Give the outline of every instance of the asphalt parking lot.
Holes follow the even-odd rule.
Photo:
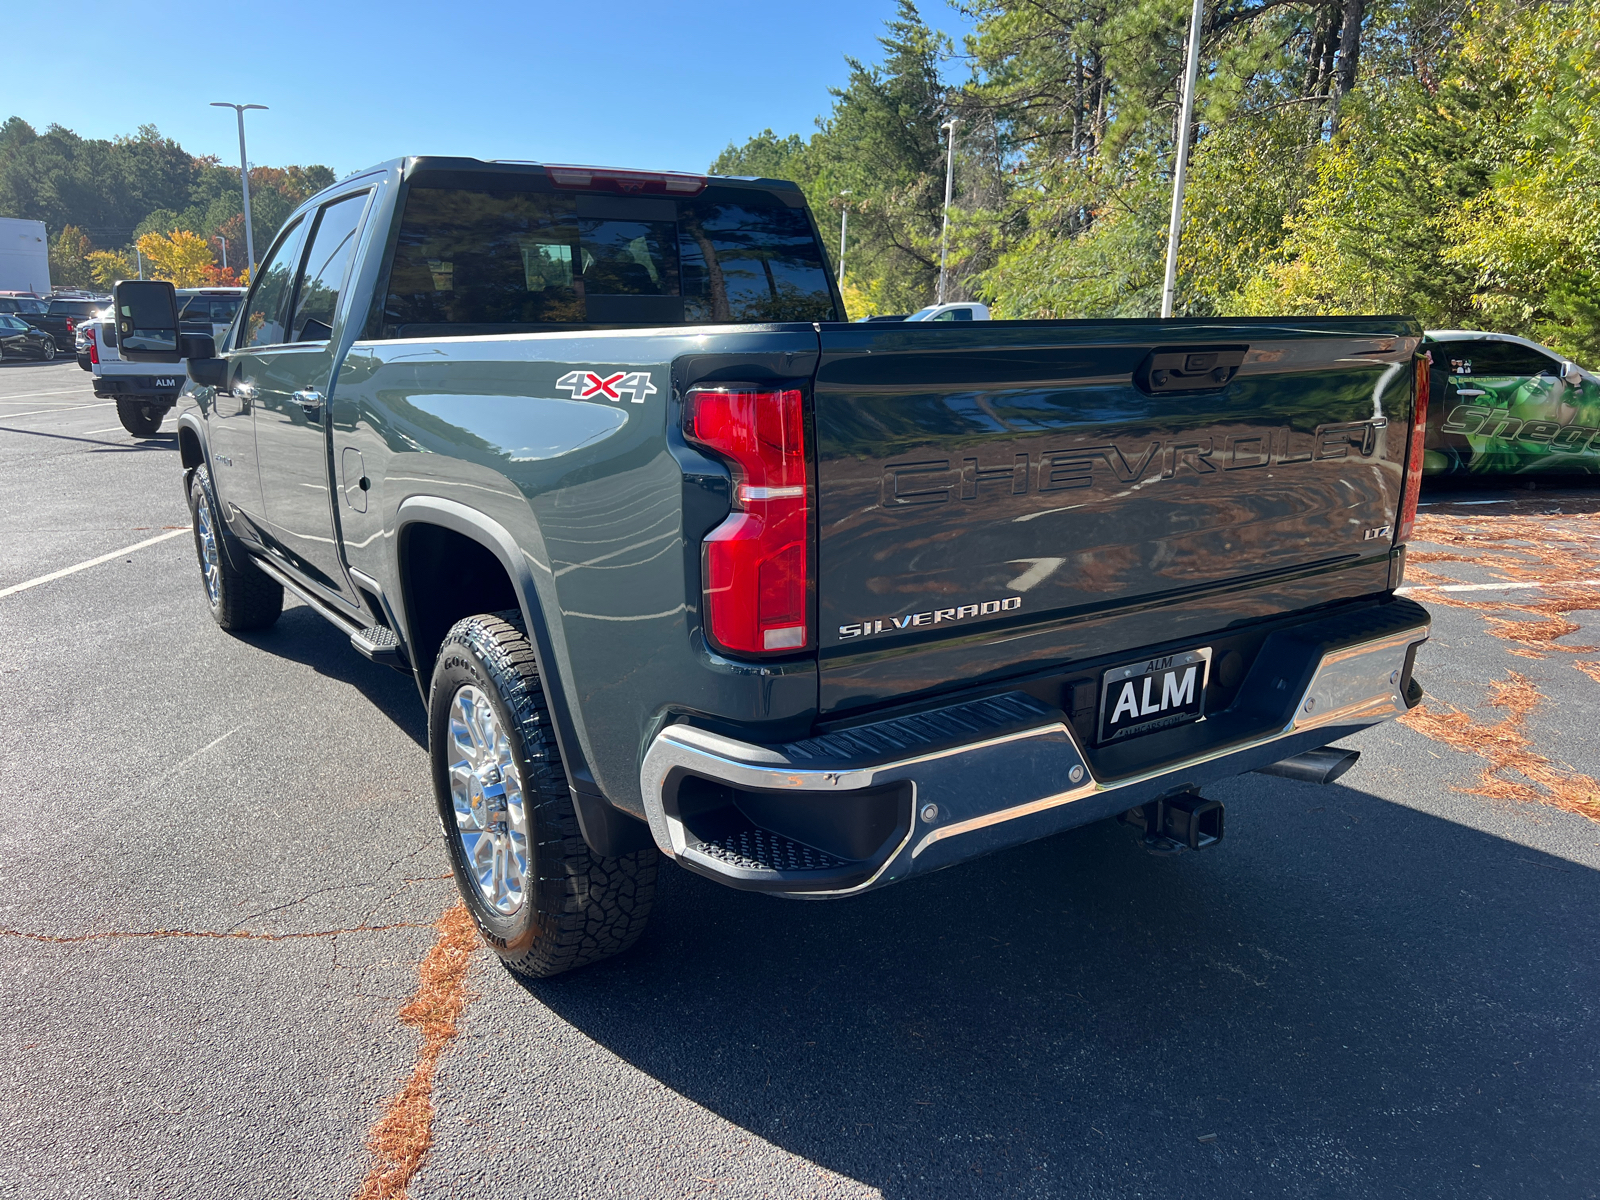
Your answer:
[[[1438,493],[1428,503],[1410,580],[1437,622],[1418,662],[1426,708],[1353,740],[1362,764],[1328,788],[1251,775],[1212,792],[1228,804],[1228,838],[1214,851],[1156,860],[1104,824],[846,903],[795,904],[735,893],[665,865],[651,930],[629,955],[554,981],[521,983],[481,949],[470,956],[456,1033],[438,1055],[429,1151],[409,1187],[411,1197],[1585,1197],[1600,1194],[1600,737],[1600,489]],[[408,679],[366,661],[297,601],[270,632],[233,638],[215,628],[203,605],[173,436],[133,440],[72,360],[0,366],[0,707],[8,727],[0,749],[0,1197],[356,1196],[371,1176],[370,1132],[421,1062],[417,971],[454,899],[428,791],[421,704]]]

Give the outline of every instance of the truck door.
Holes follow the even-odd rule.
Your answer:
[[[246,316],[236,327],[229,353],[231,387],[217,391],[207,423],[215,487],[226,518],[236,531],[266,543],[272,539],[266,529],[254,425],[254,414],[264,362],[286,340],[283,334],[295,273],[303,243],[306,221],[298,219],[283,231],[260,264],[248,300]]]
[[[294,286],[282,344],[258,356],[255,428],[266,514],[277,550],[299,574],[355,604],[339,555],[330,488],[329,413],[335,349],[334,330],[369,190],[335,199],[308,217],[307,248]]]

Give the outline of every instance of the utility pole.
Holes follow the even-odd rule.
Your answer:
[[[952,194],[955,126],[959,122],[959,117],[953,117],[940,127],[948,131],[947,142],[947,172],[944,201],[944,209],[941,233],[940,271],[936,303],[944,304],[946,291],[946,272],[948,217]]]
[[[848,213],[848,200],[846,199],[842,209],[838,277],[838,284],[842,288],[845,276],[846,242],[846,237]],[[849,189],[838,193],[842,197],[848,197],[853,194]]]
[[[1174,309],[1177,261],[1190,134],[1199,63],[1199,52],[1204,0],[1194,0],[1189,31],[1185,84],[1182,95],[1180,124],[1178,132],[1171,213],[1162,300],[1162,318],[1172,318]]]
[[[225,272],[228,268],[227,255],[227,242],[224,236],[218,236],[213,240],[217,240],[221,245],[223,261],[223,269]]]
[[[136,245],[136,253],[138,264],[138,278],[142,281],[144,278],[144,272],[142,256],[142,252]]]
[[[253,245],[253,236],[245,136],[244,111],[253,109],[266,110],[267,106],[256,104],[237,104],[226,102],[212,102],[212,106],[233,108],[236,112],[238,123],[245,226],[248,269],[253,276],[256,263]]]

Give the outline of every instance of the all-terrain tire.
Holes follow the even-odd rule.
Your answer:
[[[144,398],[134,397],[116,400],[116,405],[120,422],[127,431],[137,437],[151,437],[158,433],[163,419],[167,411],[167,407]]]
[[[283,587],[259,570],[241,552],[231,556],[224,542],[226,535],[207,465],[202,465],[195,470],[189,489],[189,501],[194,539],[209,609],[213,618],[221,628],[230,632],[243,632],[267,628],[276,622],[283,608]]]
[[[593,854],[581,835],[546,700],[521,614],[514,611],[464,618],[451,628],[440,650],[431,681],[428,708],[429,749],[440,820],[457,884],[483,938],[514,973],[544,979],[622,952],[636,941],[646,927],[654,895],[659,854],[653,847],[609,859]],[[528,852],[520,907],[510,913],[496,909],[472,873],[452,794],[452,762],[459,754],[450,723],[457,694],[470,687],[487,696],[496,729],[506,740],[520,780]]]

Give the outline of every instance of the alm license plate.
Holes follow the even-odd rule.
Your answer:
[[[1107,670],[1102,679],[1098,743],[1103,744],[1131,736],[1148,733],[1203,718],[1204,691],[1208,679],[1211,651],[1210,647],[1163,656]]]
[[[176,377],[156,377],[153,382],[153,386],[159,388],[177,388],[180,380]]]

